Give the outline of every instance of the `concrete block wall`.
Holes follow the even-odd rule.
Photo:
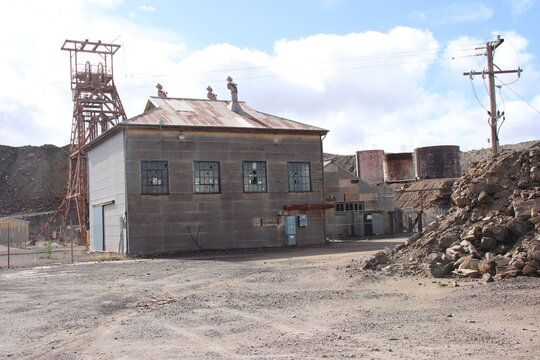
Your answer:
[[[127,129],[126,134],[129,247],[129,253],[151,253],[197,249],[196,241],[204,249],[269,247],[284,246],[286,242],[283,224],[283,205],[306,204],[323,204],[323,174],[321,157],[322,147],[319,135],[293,135],[250,133],[184,131],[182,141],[178,136],[179,132],[172,130],[143,130]],[[141,195],[141,164],[145,160],[168,160],[169,195]],[[220,165],[221,192],[217,194],[194,194],[193,161],[218,161]],[[266,161],[268,192],[254,193],[243,193],[242,161]],[[297,245],[324,243],[324,216],[321,210],[289,212],[294,213],[308,213],[308,228],[297,228]],[[309,162],[311,174],[311,192],[289,192],[287,162]]]

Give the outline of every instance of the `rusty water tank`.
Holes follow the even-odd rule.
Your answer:
[[[420,179],[449,178],[457,178],[461,177],[461,159],[459,146],[449,145],[444,145],[440,146],[435,146],[416,148],[414,151],[414,155],[416,167],[416,176]]]
[[[384,177],[385,182],[389,182],[405,180],[411,180],[415,178],[415,171],[412,152],[407,152],[403,153],[393,153],[385,154],[383,163]]]
[[[368,183],[373,184],[378,184],[384,182],[384,173],[383,168],[384,150],[365,150],[363,151],[356,151],[356,162],[357,176]]]

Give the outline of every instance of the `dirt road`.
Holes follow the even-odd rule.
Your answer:
[[[540,281],[534,278],[522,278],[487,284],[476,281],[459,281],[455,288],[453,279],[401,278],[356,271],[354,265],[377,249],[393,246],[397,240],[371,240],[330,244],[323,247],[223,253],[188,258],[131,260],[118,262],[88,263],[21,270],[1,270],[0,275],[1,322],[0,333],[0,358],[27,359],[351,359],[540,359]]]

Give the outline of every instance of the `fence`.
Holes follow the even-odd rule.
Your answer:
[[[382,212],[378,212],[358,210],[339,212],[338,211],[328,212],[326,218],[326,223],[327,237],[332,240],[345,239],[374,236],[385,234],[384,216]]]
[[[74,237],[72,233],[68,235],[69,242],[61,244],[50,241],[39,242],[34,245],[29,245],[29,239],[28,226],[23,222],[18,223],[10,222],[2,222],[0,225],[0,268],[26,267],[58,264],[73,263],[75,259],[86,255],[86,250],[85,246],[75,246],[73,242]]]
[[[326,215],[326,226],[327,238],[331,240],[340,240],[383,235],[387,235],[418,232],[418,219],[419,209],[413,208],[406,208],[388,212],[380,211],[359,210],[343,211],[329,211]],[[430,223],[436,221],[449,210],[435,207],[425,209],[422,213],[422,223],[424,227]]]

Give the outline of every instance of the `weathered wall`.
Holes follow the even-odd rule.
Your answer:
[[[383,160],[384,156],[384,150],[366,150],[356,152],[356,162],[357,176],[361,179],[371,184],[376,184],[384,182]]]
[[[415,148],[414,152],[416,167],[416,176],[420,179],[453,178],[457,178],[461,177],[461,154],[458,146],[434,146],[430,147]]]
[[[322,149],[319,135],[290,135],[184,131],[185,138],[180,140],[178,131],[137,130],[129,128],[126,133],[129,253],[148,253],[197,249],[196,241],[203,249],[270,247],[286,245],[283,224],[283,205],[324,203],[323,192]],[[141,195],[141,162],[145,160],[168,160],[169,182],[169,195]],[[195,161],[220,161],[221,194],[194,194],[193,163]],[[268,192],[258,193],[243,193],[242,161],[266,161]],[[307,228],[297,228],[297,244],[324,243],[324,216],[322,210],[310,211],[298,211],[289,213],[308,213],[308,224]],[[287,163],[292,161],[310,162],[312,192],[288,192]]]
[[[91,250],[99,250],[119,252],[125,252],[125,244],[123,230],[121,223],[126,207],[125,203],[126,195],[126,189],[124,149],[124,137],[122,132],[119,132],[103,143],[89,151],[88,156],[89,213],[91,226],[90,233],[90,246]],[[96,222],[93,218],[96,207],[103,207],[103,225],[104,243],[98,238],[96,233],[102,230],[95,227]],[[96,244],[99,240],[100,244]]]
[[[390,153],[384,155],[383,167],[384,171],[384,180],[388,182],[406,180],[410,180],[415,178],[415,171],[412,153]]]

